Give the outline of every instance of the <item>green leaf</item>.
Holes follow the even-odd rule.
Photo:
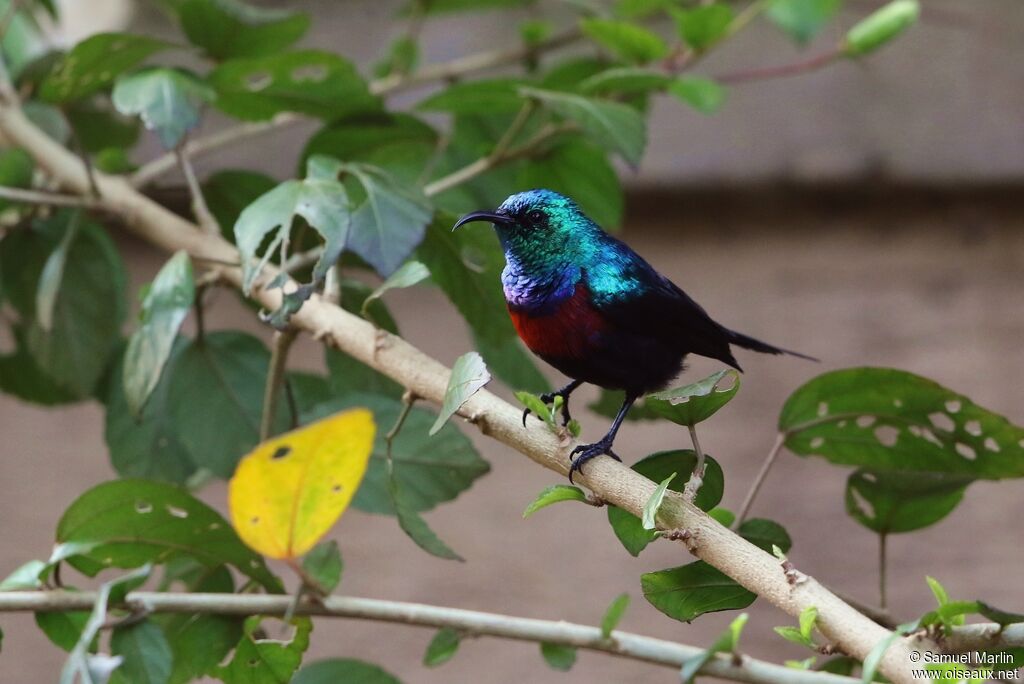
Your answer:
[[[49,569],[50,565],[38,560],[31,560],[20,566],[4,579],[0,583],[0,592],[4,592],[31,589],[40,589],[43,585],[40,579],[40,575]]]
[[[453,365],[439,415],[428,433],[432,436],[437,433],[468,399],[488,383],[491,377],[481,356],[476,352],[470,352],[459,357]]]
[[[111,653],[116,656],[121,656],[123,660],[117,672],[120,678],[131,684],[167,684],[173,668],[173,652],[160,626],[148,619],[131,625],[115,629],[111,637]]]
[[[59,273],[42,271],[38,288],[43,290],[50,286],[42,280],[48,275],[59,276],[59,283],[53,290],[51,326],[46,328],[38,317],[32,323],[28,333],[28,348],[39,368],[54,382],[79,397],[91,395],[118,344],[120,326],[124,316],[124,272],[121,260],[111,240],[99,226],[82,219],[78,230],[67,249],[65,263]],[[52,219],[50,226],[62,231],[71,230],[70,215],[63,213]],[[54,239],[55,249],[61,243]]]
[[[706,114],[712,114],[718,111],[725,100],[726,92],[724,88],[713,80],[697,77],[688,76],[677,79],[668,86],[668,92],[691,106],[699,112]]]
[[[66,118],[74,133],[77,144],[88,153],[96,155],[103,153],[110,154],[111,149],[124,149],[133,147],[139,139],[140,127],[138,118],[125,116],[117,111],[106,97],[95,96],[65,106]]]
[[[302,563],[302,567],[320,586],[328,592],[332,592],[340,583],[343,567],[342,558],[336,541],[328,540],[319,543],[304,556]]]
[[[417,284],[430,276],[430,272],[425,265],[418,261],[413,260],[407,262],[392,274],[364,300],[361,312],[364,318],[369,318],[368,311],[369,305],[380,298],[387,290],[407,288]]]
[[[261,173],[245,170],[225,170],[210,174],[202,184],[202,191],[208,206],[218,223],[225,238],[233,242],[234,238],[233,228],[242,211],[261,196],[274,188],[278,184],[274,179]]]
[[[607,230],[611,230],[621,224],[624,207],[623,188],[606,152],[596,145],[580,137],[575,137],[558,142],[542,153],[532,157],[520,167],[516,175],[516,187],[544,187],[573,198],[590,218]]]
[[[630,19],[640,19],[666,10],[675,6],[675,0],[618,0],[615,4],[615,14],[623,18]]]
[[[624,61],[642,64],[665,57],[668,52],[668,45],[656,34],[631,22],[593,18],[580,20],[580,26],[586,35]]]
[[[324,119],[335,119],[358,112],[377,111],[380,107],[379,100],[369,92],[367,85],[350,62],[330,52],[308,50],[278,53],[262,57],[232,59],[223,63],[209,75],[208,80],[217,92],[216,106],[229,115],[246,120],[267,120],[279,113],[289,111]]]
[[[389,481],[389,490],[391,494],[391,500],[401,529],[422,549],[432,555],[442,559],[463,561],[464,559],[439,538],[422,517],[404,501],[396,480],[392,477]]]
[[[677,10],[673,13],[675,17],[679,34],[685,43],[698,52],[704,52],[726,36],[733,18],[733,11],[729,6],[722,3],[712,3],[686,10]]]
[[[195,289],[191,262],[187,253],[181,249],[160,270],[146,292],[142,305],[140,327],[131,335],[124,357],[124,391],[130,411],[134,416],[139,417],[148,398],[156,386],[169,357],[177,334],[195,299]]]
[[[580,125],[586,134],[596,143],[621,155],[625,160],[634,165],[640,163],[646,142],[646,133],[644,119],[636,109],[622,103],[585,97],[573,94],[525,87],[520,91],[524,96],[535,99],[558,114]]]
[[[445,112],[453,114],[479,114],[516,113],[523,106],[523,99],[519,89],[527,83],[521,79],[505,78],[497,78],[454,83],[422,100],[416,106],[417,110],[431,112]]]
[[[851,57],[860,57],[873,52],[895,38],[916,22],[920,13],[920,6],[917,0],[893,0],[858,23],[847,32],[843,47],[844,54]]]
[[[717,507],[707,512],[715,520],[724,527],[731,527],[736,517],[732,511],[721,507]]]
[[[550,407],[538,396],[528,392],[523,391],[519,391],[514,394],[522,405],[548,425],[552,430],[556,429],[555,419]]]
[[[628,593],[622,593],[613,600],[606,610],[602,618],[601,627],[602,637],[606,639],[611,638],[611,635],[621,620],[630,603],[630,597]]]
[[[723,573],[702,561],[698,561],[685,565],[642,575],[641,584],[645,598],[656,608],[673,619],[689,622],[704,613],[745,608],[756,600],[756,595],[739,585]]]
[[[773,549],[778,548],[785,554],[792,546],[792,541],[785,529],[776,522],[765,519],[750,519],[743,522],[737,531],[740,536],[766,552],[773,553]]]
[[[799,45],[806,45],[816,36],[829,20],[833,18],[841,6],[843,0],[771,0],[766,9],[766,16],[775,24],[788,34],[791,39]]]
[[[383,168],[401,184],[414,185],[418,184],[426,166],[436,152],[438,134],[432,127],[415,117],[402,113],[371,112],[334,119],[311,137],[302,153],[303,165],[314,155],[321,155],[351,162],[359,162]]]
[[[580,488],[570,485],[551,485],[544,489],[525,509],[523,515],[524,520],[539,510],[558,502],[567,501],[576,501],[587,502],[586,494]]]
[[[570,670],[576,661],[577,651],[575,647],[547,642],[541,642],[540,647],[541,653],[545,661],[549,667],[557,671],[566,672]]]
[[[160,67],[142,70],[118,79],[112,94],[112,102],[119,112],[126,115],[139,115],[147,129],[154,131],[166,149],[175,148],[184,139],[185,135],[200,123],[202,107],[215,98],[215,92],[193,73],[180,69]]]
[[[245,619],[242,636],[236,647],[234,655],[230,662],[218,668],[213,674],[226,684],[291,684],[294,674],[301,664],[303,654],[308,648],[312,622],[309,617],[294,617],[285,623],[295,630],[289,639],[281,640],[268,638],[263,634],[279,632],[279,626],[265,628],[261,626],[265,619],[259,615]]]
[[[8,149],[0,149],[0,185],[7,187],[20,188],[29,188],[32,184],[34,165],[34,161],[28,153],[19,148],[10,148]],[[0,198],[0,212],[17,203]]]
[[[740,388],[740,378],[738,372],[730,369],[717,372],[695,383],[678,388],[664,391],[648,396],[644,402],[645,408],[679,425],[693,426],[708,419],[733,398]],[[718,387],[728,378],[732,383],[722,390]]]
[[[489,466],[477,453],[471,441],[452,425],[447,425],[431,438],[426,435],[436,417],[425,409],[413,408],[392,445],[394,469],[405,506],[415,511],[427,511],[439,504],[453,499],[470,487],[475,480],[489,471]],[[385,435],[386,427],[394,424],[401,409],[401,402],[385,397],[354,393],[320,405],[301,416],[304,423],[356,406],[369,408],[374,414],[376,424],[383,427],[378,430],[366,474],[351,504],[360,510],[373,513],[394,514],[388,487]]]
[[[930,576],[926,576],[926,581],[935,598],[937,603],[940,608],[951,602],[948,593],[940,582],[936,579]]]
[[[663,480],[660,483],[646,503],[643,510],[642,521],[642,527],[646,530],[652,530],[656,529],[656,524],[655,520],[669,485],[678,474],[674,472]]]
[[[423,0],[426,14],[431,15],[458,12],[491,10],[496,9],[508,9],[528,5],[533,0]]]
[[[515,389],[546,390],[549,385],[518,341],[518,337],[507,314],[499,275],[504,265],[504,257],[493,237],[484,231],[465,230],[451,233],[454,217],[440,215],[429,227],[416,255],[430,270],[432,278],[453,303],[472,330],[475,343],[491,372]]]
[[[181,555],[191,556],[210,569],[227,563],[271,591],[280,591],[280,582],[268,570],[263,560],[242,543],[228,522],[218,513],[182,489],[172,485],[142,480],[124,479],[100,484],[81,495],[65,512],[58,524],[56,538],[59,544],[73,544],[78,551],[68,561],[90,577],[105,567],[133,568],[148,562],[167,562]]]
[[[788,641],[797,645],[813,649],[818,648],[813,640],[804,636],[798,628],[787,626],[776,626],[773,629],[777,634]]]
[[[351,357],[347,354],[331,347],[325,347],[325,359],[329,374],[329,383],[332,391],[340,393],[361,392],[376,394],[396,399],[401,397],[403,390],[402,386],[375,370]]]
[[[1007,625],[1020,623],[1024,622],[1024,614],[1009,612],[1001,610],[981,601],[977,601],[978,611],[981,615],[1003,627]]]
[[[794,392],[783,407],[779,420],[780,431],[787,433],[786,446],[797,455],[821,455],[833,463],[869,468],[873,471],[909,471],[917,473],[941,473],[988,479],[1024,476],[1024,429],[1009,423],[1006,419],[975,404],[968,398],[925,378],[904,371],[880,368],[852,368],[826,373],[813,379]]]
[[[691,450],[674,450],[655,453],[634,464],[632,469],[653,481],[661,482],[674,473],[684,473],[678,480],[669,483],[668,490],[680,492],[685,488],[685,483],[696,464],[696,454]],[[640,519],[628,512],[614,506],[608,506],[608,519],[616,536],[630,554],[636,556],[652,541],[657,537],[657,532],[644,528]],[[696,497],[695,504],[703,510],[710,510],[720,502],[724,488],[724,477],[720,466],[712,457],[707,457],[703,484]]]
[[[374,75],[381,78],[393,75],[405,75],[410,73],[418,66],[420,59],[420,48],[414,37],[405,35],[395,39],[386,52],[386,56],[374,64],[373,69]]]
[[[435,635],[429,644],[423,658],[423,664],[428,667],[436,667],[448,661],[454,656],[458,649],[462,637],[461,633],[451,628],[442,628]]]
[[[740,636],[749,618],[748,614],[744,613],[735,618],[731,623],[728,629],[721,633],[711,647],[696,656],[689,658],[683,663],[680,673],[682,681],[688,683],[692,682],[703,667],[718,653],[736,653]]]
[[[816,625],[818,614],[818,609],[814,606],[808,606],[802,610],[799,616],[799,632],[805,637],[810,638]]]
[[[111,464],[119,476],[160,480],[183,484],[198,470],[176,431],[168,390],[177,360],[188,344],[185,338],[177,337],[170,352],[165,370],[152,392],[139,417],[135,417],[129,405],[125,390],[124,369],[126,364],[123,355],[118,355],[113,363],[111,376],[106,383],[104,436],[108,447]]]
[[[243,292],[248,295],[255,280],[264,266],[275,253],[279,245],[288,238],[294,216],[301,216],[325,241],[324,251],[313,268],[313,285],[322,282],[328,270],[339,257],[351,237],[352,219],[348,195],[343,185],[335,179],[311,174],[304,180],[288,180],[262,195],[242,211],[234,226],[235,241],[241,254],[243,267]],[[254,264],[259,249],[268,235],[272,236],[259,262]],[[310,163],[312,167],[320,158],[314,158]]]
[[[79,641],[89,618],[89,612],[83,611],[72,611],[68,612],[43,612],[35,613],[35,622],[40,629],[53,644],[65,651],[71,651]]]
[[[295,676],[290,684],[338,684],[342,682],[354,684],[402,684],[399,680],[379,667],[375,665],[352,659],[329,659],[312,663],[302,668]]]
[[[102,33],[87,38],[78,44],[60,60],[40,84],[39,97],[48,102],[62,104],[78,100],[108,87],[120,75],[141,63],[154,53],[171,47],[170,43],[140,35],[121,33]]]
[[[587,405],[588,409],[598,415],[614,419],[623,402],[625,395],[624,391],[601,389],[596,400]],[[638,400],[625,418],[626,421],[654,420],[661,417],[651,409],[647,408],[643,400]]]
[[[60,290],[70,248],[78,234],[81,216],[81,212],[74,212],[71,216],[57,245],[46,261],[40,274],[39,282],[36,294],[36,322],[41,329],[48,332],[52,330],[56,300]]]
[[[961,501],[966,488],[973,480],[959,476],[931,473],[908,473],[860,470],[851,473],[847,480],[845,498],[847,513],[864,526],[880,534],[908,532],[932,525],[951,513]]]
[[[614,67],[602,71],[582,81],[578,87],[581,93],[589,95],[628,94],[641,94],[664,89],[675,80],[662,72],[652,68],[636,67]]]
[[[254,57],[278,53],[301,38],[310,25],[309,16],[303,13],[290,13],[283,10],[255,7],[236,0],[183,0],[177,7],[183,30],[191,43],[202,48],[209,57],[218,60],[239,57]]]

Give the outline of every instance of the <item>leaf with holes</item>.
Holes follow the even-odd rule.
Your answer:
[[[266,441],[241,460],[229,484],[229,507],[233,523],[244,543],[265,556],[278,559],[294,559],[308,552],[334,524],[347,507],[362,480],[371,452],[375,430],[372,413],[364,409],[354,409],[324,419]]]
[[[580,27],[586,35],[624,61],[642,64],[665,57],[668,52],[668,47],[662,37],[632,22],[594,18],[587,18],[580,21]]]
[[[282,624],[265,626],[263,622],[282,622],[260,616],[253,616],[245,620],[242,637],[235,648],[234,656],[227,664],[219,667],[211,674],[226,684],[290,684],[308,646],[313,625],[309,617],[293,617]],[[291,633],[286,639],[273,639],[266,635],[280,633],[283,628],[290,628]]]
[[[192,557],[208,569],[228,564],[272,591],[281,591],[280,582],[270,573],[262,559],[249,550],[219,513],[177,486],[144,480],[122,479],[101,484],[85,492],[67,509],[58,524],[56,539],[71,554],[67,561],[90,577],[107,567],[135,568],[149,562],[164,563],[183,556]]]
[[[155,132],[166,149],[173,149],[184,139],[185,135],[199,124],[202,106],[216,98],[214,91],[196,75],[182,69],[161,67],[146,69],[118,79],[112,94],[112,102],[121,114],[140,116],[146,128]]]
[[[303,51],[277,53],[261,57],[232,59],[223,63],[209,75],[208,80],[217,92],[216,106],[229,115],[246,120],[266,120],[282,112],[295,112],[323,119],[331,120],[358,112],[371,112],[380,110],[380,101],[369,92],[367,85],[353,65],[348,61],[330,52],[307,50]]]
[[[879,470],[957,475],[969,478],[997,479],[1024,476],[1024,430],[1001,416],[979,406],[966,397],[925,378],[900,370],[880,368],[852,368],[826,373],[813,379],[795,391],[784,405],[779,420],[779,429],[787,435],[785,446],[798,455],[819,455],[836,464]]]
[[[139,328],[133,333],[128,343],[123,362],[123,391],[132,415],[139,419],[148,398],[157,385],[169,357],[179,329],[194,302],[195,294],[192,265],[188,254],[183,250],[176,253],[161,269],[147,290],[142,305]]]
[[[476,352],[470,352],[458,358],[453,365],[439,415],[429,432],[430,436],[436,434],[470,397],[482,388],[490,381],[491,377],[481,356]]]
[[[520,92],[526,97],[534,99],[561,116],[578,124],[593,141],[619,154],[631,164],[636,165],[641,160],[646,142],[646,131],[643,117],[636,109],[618,102],[586,97],[574,94],[523,87]]]
[[[652,454],[633,465],[632,469],[655,482],[661,482],[676,472],[681,475],[669,484],[667,489],[681,493],[696,464],[696,454],[691,450],[674,450]],[[609,505],[608,510],[608,519],[616,536],[630,554],[636,556],[652,541],[658,536],[656,531],[644,528],[641,519],[622,509]],[[720,502],[724,489],[724,477],[720,465],[708,455],[705,467],[704,482],[695,499],[695,504],[704,511],[712,509]]]
[[[278,53],[300,39],[309,27],[310,19],[306,14],[253,6],[237,0],[184,0],[176,8],[185,34],[191,43],[202,48],[208,56],[218,60],[239,57],[253,57]]]
[[[848,476],[845,497],[847,513],[864,526],[880,534],[909,532],[935,524],[953,511],[960,502],[968,485],[973,482],[972,478],[933,473],[910,473],[875,471],[859,469]]]
[[[644,407],[665,418],[679,425],[692,426],[709,418],[732,399],[740,388],[740,380],[738,372],[730,369],[720,371],[697,382],[678,388],[664,391],[648,396],[644,402]],[[722,383],[731,381],[730,385],[723,389],[718,388]]]
[[[54,65],[53,69],[43,80],[39,88],[40,98],[48,102],[62,104],[78,100],[108,87],[118,76],[141,63],[154,53],[172,47],[170,43],[140,35],[121,33],[102,33],[87,38],[76,45]]]

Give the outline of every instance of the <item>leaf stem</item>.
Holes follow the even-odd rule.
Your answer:
[[[883,611],[887,609],[887,537],[889,536],[885,533],[879,533],[879,552],[878,556],[879,568],[879,606]]]
[[[734,522],[733,529],[737,529],[745,520],[760,489],[786,441],[788,433],[780,432],[747,493]]]
[[[298,329],[291,328],[281,331],[276,331],[273,336],[271,355],[265,387],[259,433],[259,437],[261,442],[272,436],[274,421],[281,388],[285,380],[285,374],[288,353],[298,333]]]
[[[4,186],[0,186],[0,198],[12,201],[44,206],[81,208],[95,210],[113,211],[102,199],[54,193]]]
[[[695,425],[688,425],[688,429],[690,434],[697,460],[692,473],[684,488],[683,495],[684,499],[692,503],[702,485],[705,465],[705,455],[702,449],[697,436]]]
[[[184,176],[192,201],[191,205],[194,217],[201,228],[213,235],[220,235],[220,226],[212,214],[206,202],[190,159],[186,145],[180,144],[173,149],[178,165]]]
[[[782,65],[766,67],[723,73],[713,78],[720,83],[727,84],[733,84],[787,77],[816,71],[830,65],[842,57],[844,52],[837,48],[828,52],[797,62]]]

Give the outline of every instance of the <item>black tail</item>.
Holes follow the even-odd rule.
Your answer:
[[[797,352],[777,347],[748,336],[727,329],[729,342],[746,349],[763,353],[774,354],[786,354],[812,361],[819,362],[820,360],[814,357]]]

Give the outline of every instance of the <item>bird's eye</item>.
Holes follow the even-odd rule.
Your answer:
[[[527,213],[526,217],[529,222],[534,225],[538,225],[542,222],[543,216],[542,212],[538,210],[533,210]]]

